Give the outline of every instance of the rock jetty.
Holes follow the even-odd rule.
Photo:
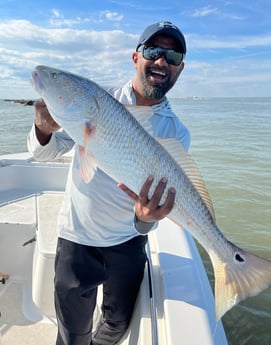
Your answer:
[[[17,103],[22,104],[28,106],[32,106],[35,102],[35,100],[21,99],[4,99],[4,101],[13,103]]]

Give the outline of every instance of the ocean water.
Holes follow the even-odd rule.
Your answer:
[[[186,99],[171,99],[171,103],[174,110],[191,131],[192,141],[190,153],[200,170],[214,204],[218,226],[230,241],[257,255],[271,259],[271,98],[190,98]],[[222,319],[228,339],[230,345],[271,345],[271,288],[257,296],[246,300],[227,313]],[[0,101],[0,154],[21,152],[26,151],[26,136],[31,127],[33,119],[33,107]],[[211,285],[214,279],[210,260],[204,250],[199,247]]]
[[[13,103],[0,100],[0,155],[4,154],[13,153],[23,152],[27,151],[26,139],[27,135],[31,128],[33,122],[34,114],[34,110],[33,106],[25,106],[21,104],[17,103]]]

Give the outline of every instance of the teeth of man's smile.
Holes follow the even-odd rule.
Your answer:
[[[153,78],[157,79],[162,80],[167,77],[167,73],[164,72],[159,70],[153,70],[149,71],[151,72],[152,79]]]
[[[157,71],[153,70],[152,73],[155,74],[159,75],[163,77],[166,77],[166,73],[161,71]]]

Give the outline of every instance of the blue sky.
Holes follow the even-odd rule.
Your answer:
[[[238,96],[252,97],[257,96],[271,96],[271,0],[250,1],[246,0],[179,0],[167,1],[97,0],[56,1],[44,0],[35,1],[23,0],[0,0],[0,98],[18,98],[37,97],[29,82],[31,73],[36,65],[43,64],[71,71],[88,77],[103,85],[121,86],[134,76],[134,68],[131,61],[131,55],[136,45],[139,36],[146,26],[154,22],[167,20],[171,21],[179,27],[186,37],[188,50],[185,62],[185,68],[175,87],[169,94],[173,97],[184,97],[197,96],[201,97]]]

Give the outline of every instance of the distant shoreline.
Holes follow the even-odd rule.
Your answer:
[[[34,105],[35,101],[36,100],[24,99],[4,99],[4,101],[13,103],[17,103],[22,104],[26,106],[30,106]]]

